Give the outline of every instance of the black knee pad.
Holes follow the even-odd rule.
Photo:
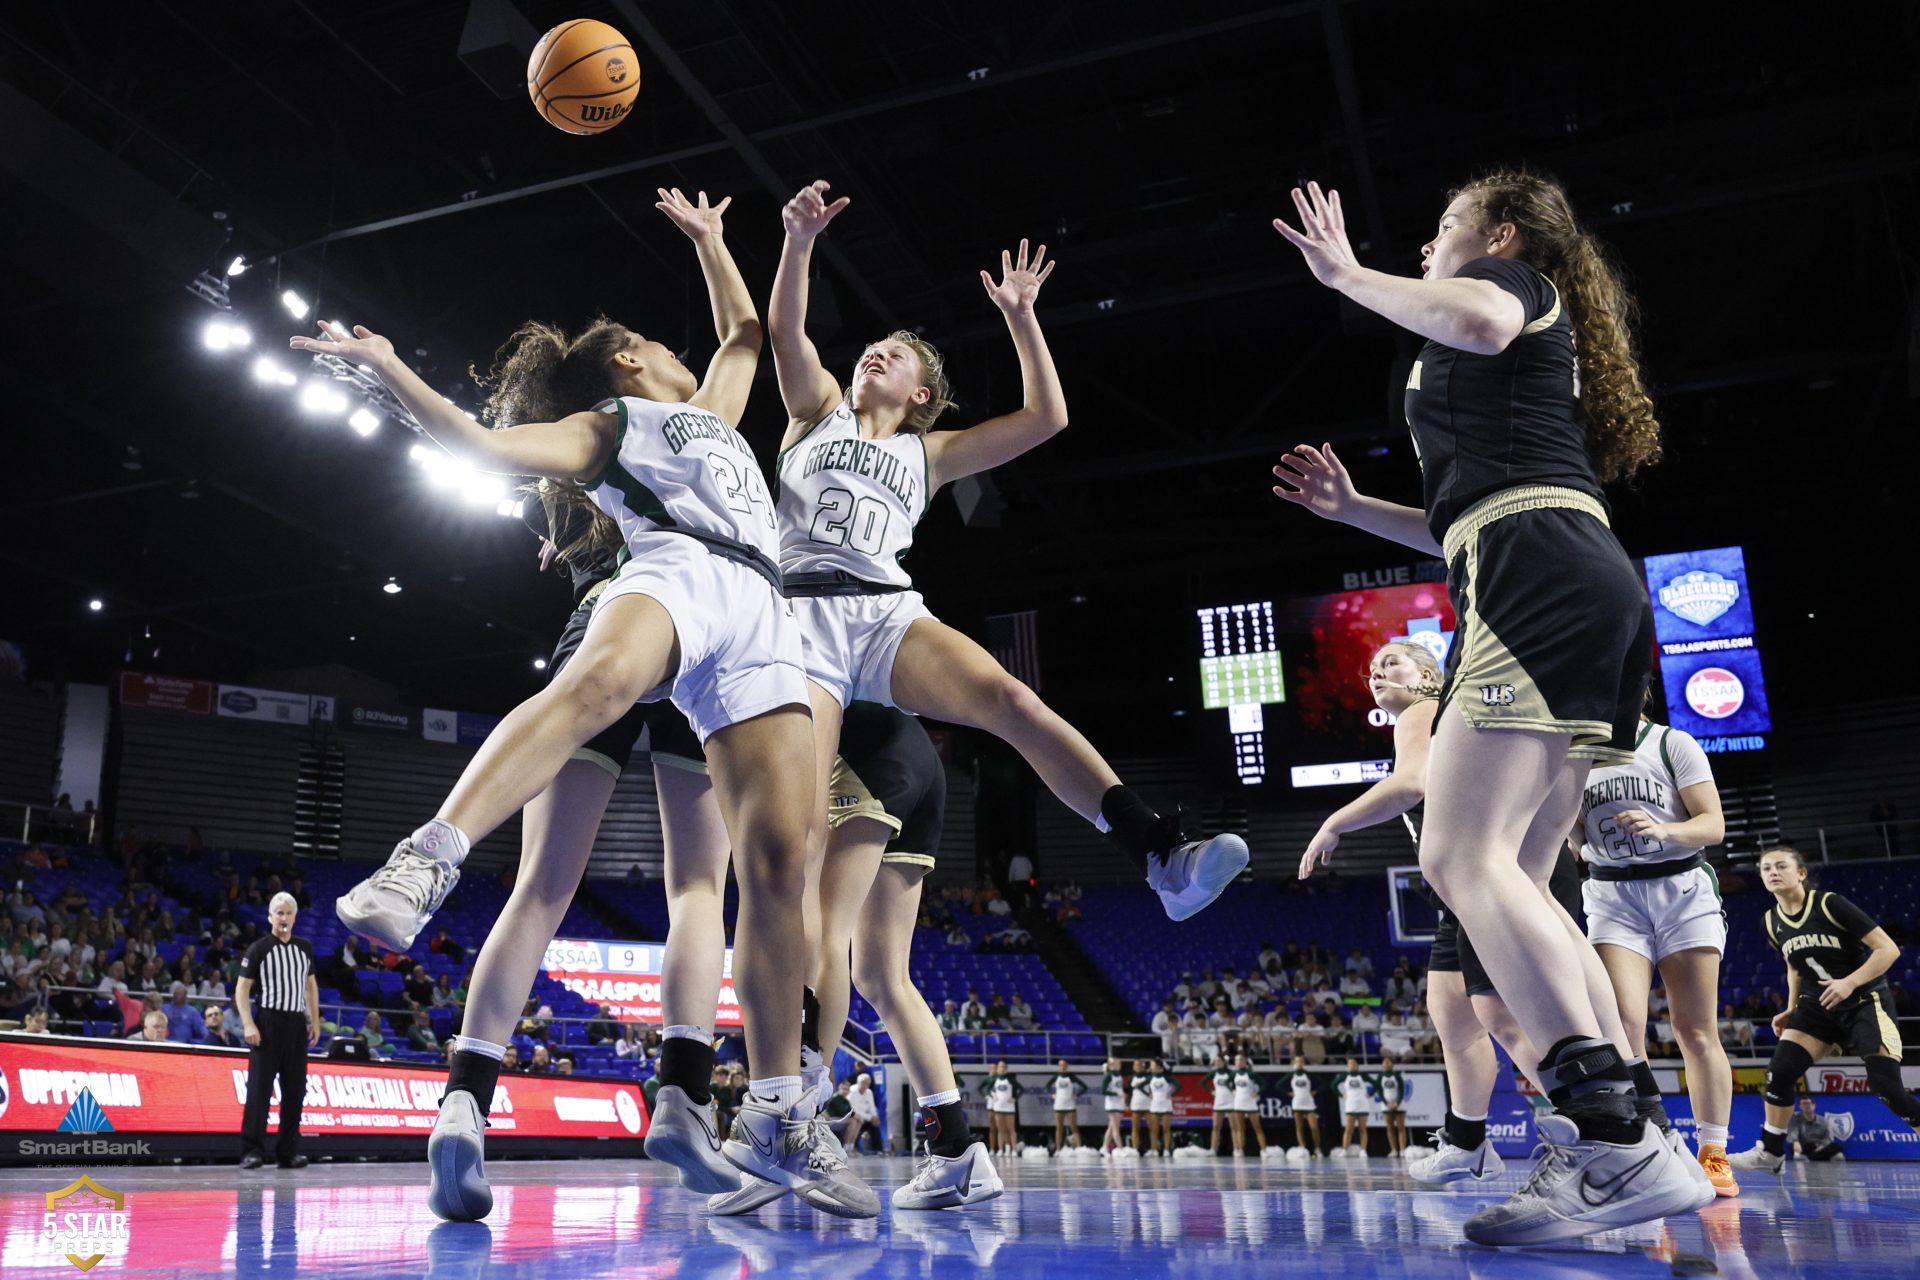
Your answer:
[[[1776,1047],[1766,1074],[1763,1097],[1768,1104],[1781,1107],[1792,1107],[1794,1100],[1798,1081],[1814,1064],[1814,1060],[1805,1048],[1796,1043],[1783,1041]]]
[[[1911,1124],[1920,1125],[1920,1100],[1903,1085],[1899,1061],[1883,1055],[1872,1055],[1864,1059],[1866,1074],[1872,1091],[1897,1115]]]

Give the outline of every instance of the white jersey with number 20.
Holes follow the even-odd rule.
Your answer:
[[[928,463],[925,443],[918,434],[902,433],[882,439],[862,439],[854,412],[843,402],[779,457],[777,468],[780,538],[779,561],[783,574],[840,571],[860,580],[905,588],[912,582],[899,561],[912,546],[913,531],[927,504]]]

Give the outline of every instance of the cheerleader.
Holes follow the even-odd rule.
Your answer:
[[[1109,1058],[1105,1065],[1101,1083],[1102,1102],[1106,1123],[1101,1145],[1102,1155],[1109,1155],[1127,1144],[1122,1126],[1127,1112],[1127,1090],[1121,1062],[1116,1058]]]
[[[1017,1079],[1010,1074],[1006,1061],[995,1063],[991,1073],[983,1080],[982,1093],[986,1100],[989,1120],[989,1148],[992,1155],[1018,1155],[1017,1104],[1023,1090]]]
[[[1234,1111],[1233,1085],[1234,1075],[1232,1068],[1216,1054],[1208,1078],[1212,1091],[1212,1112],[1209,1155],[1220,1155],[1222,1138],[1232,1136],[1235,1154],[1241,1154],[1241,1140],[1231,1119]]]
[[[1333,1153],[1334,1158],[1365,1159],[1368,1153],[1369,1131],[1369,1118],[1372,1102],[1372,1086],[1367,1077],[1360,1072],[1358,1059],[1348,1058],[1346,1074],[1334,1082],[1336,1094],[1341,1099],[1344,1124],[1342,1143]]]
[[[1305,1058],[1296,1056],[1293,1061],[1293,1070],[1289,1080],[1291,1100],[1290,1104],[1295,1126],[1296,1140],[1296,1151],[1306,1152],[1310,1158],[1320,1158],[1322,1154],[1320,1117],[1313,1077],[1307,1072]]]
[[[1236,1055],[1233,1065],[1232,1119],[1234,1152],[1237,1158],[1246,1155],[1246,1132],[1250,1129],[1260,1157],[1264,1158],[1268,1151],[1260,1110],[1260,1084],[1258,1076],[1253,1070],[1246,1054]]]
[[[1175,1077],[1164,1063],[1156,1060],[1150,1064],[1149,1085],[1150,1102],[1149,1115],[1152,1141],[1157,1144],[1158,1154],[1166,1158],[1172,1154],[1171,1135],[1171,1122],[1174,1110],[1173,1099],[1178,1087]]]
[[[1137,1153],[1144,1156],[1149,1148],[1153,1123],[1151,1117],[1151,1073],[1145,1060],[1134,1060],[1129,1091],[1128,1118],[1133,1130],[1133,1144]]]
[[[1383,1056],[1380,1070],[1371,1080],[1374,1091],[1380,1102],[1389,1148],[1388,1159],[1405,1159],[1408,1146],[1408,1136],[1405,1111],[1406,1083],[1404,1075],[1396,1069],[1392,1058]]]
[[[1081,1137],[1077,1120],[1078,1096],[1085,1086],[1070,1070],[1066,1058],[1057,1062],[1057,1074],[1048,1082],[1053,1104],[1054,1128],[1053,1154],[1060,1155],[1067,1149],[1069,1139],[1073,1149],[1078,1150],[1081,1146]]]

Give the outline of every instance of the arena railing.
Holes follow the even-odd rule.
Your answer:
[[[66,845],[77,844],[94,845],[99,828],[101,813],[70,809],[60,810],[51,804],[13,800],[0,800],[0,831],[19,830],[18,839],[24,843],[46,842]]]
[[[1895,819],[1890,821],[1868,821],[1817,828],[1817,847],[1820,862],[1825,863],[1867,860],[1884,861],[1920,855],[1920,833],[1914,823]]]

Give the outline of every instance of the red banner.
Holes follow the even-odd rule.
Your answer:
[[[44,1036],[0,1035],[0,1145],[9,1156],[30,1142],[59,1142],[95,1133],[240,1133],[247,1085],[248,1056],[241,1052]],[[420,1135],[430,1133],[446,1081],[445,1070],[310,1059],[301,1125],[302,1134]],[[495,1090],[487,1142],[515,1137],[632,1139],[644,1136],[648,1115],[639,1085],[612,1081],[504,1074]],[[278,1128],[280,1099],[277,1085],[268,1126]]]
[[[202,680],[124,671],[120,675],[120,701],[123,706],[203,714],[210,714],[213,710],[215,684]]]

